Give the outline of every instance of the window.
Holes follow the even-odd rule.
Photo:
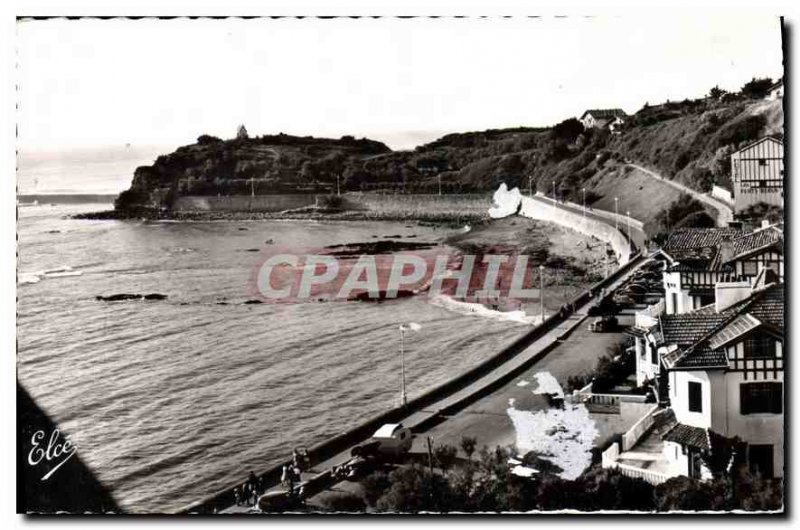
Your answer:
[[[761,413],[771,413],[778,414],[782,413],[782,390],[783,386],[781,382],[768,382],[764,383],[749,383],[740,385],[740,411],[742,415]]]
[[[672,309],[672,314],[677,314],[678,312],[678,297],[677,293],[671,293]]]
[[[774,473],[773,464],[774,459],[773,454],[773,445],[750,445],[748,448],[748,454],[749,468],[752,474],[764,478],[772,478]]]
[[[776,347],[775,340],[769,337],[757,336],[752,338],[748,339],[743,342],[743,350],[745,359],[770,358],[775,357],[776,353]]]
[[[766,180],[759,180],[759,186],[760,188],[764,188],[767,187],[767,183]]]
[[[688,384],[689,412],[702,412],[702,384],[698,382],[689,382]]]
[[[759,158],[758,161],[759,166],[766,166],[767,164],[767,160],[763,158]]]
[[[651,364],[656,365],[658,364],[658,355],[657,348],[653,345],[649,345],[650,352],[651,356]]]
[[[754,261],[744,261],[743,264],[743,271],[744,275],[749,276],[755,276],[758,272],[758,264]]]

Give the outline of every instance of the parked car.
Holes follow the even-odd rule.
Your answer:
[[[376,431],[370,439],[368,443],[378,442],[377,452],[384,455],[397,456],[404,454],[410,450],[412,443],[412,435],[411,431],[400,423],[396,424],[385,424]]]
[[[605,332],[610,331],[616,329],[618,322],[617,318],[612,315],[606,315],[608,316],[597,317],[589,324],[588,329],[593,332]]]

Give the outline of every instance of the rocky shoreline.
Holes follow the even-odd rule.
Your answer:
[[[484,222],[489,219],[488,214],[462,213],[456,214],[436,212],[407,214],[400,214],[361,210],[307,210],[300,212],[287,211],[281,212],[233,211],[204,211],[182,212],[143,210],[110,210],[77,214],[71,216],[72,219],[87,220],[128,220],[151,221],[185,221],[189,222],[208,221],[300,220],[329,221],[382,221],[415,222],[423,224],[436,224],[454,228]]]

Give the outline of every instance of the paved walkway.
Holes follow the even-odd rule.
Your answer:
[[[720,227],[726,227],[730,221],[733,221],[733,211],[729,205],[715,198],[672,180],[664,178],[663,176],[651,170],[639,165],[632,163],[627,163],[628,166],[635,168],[652,177],[659,180],[672,187],[688,194],[717,211],[716,223]]]

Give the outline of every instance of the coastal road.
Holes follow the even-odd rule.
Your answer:
[[[699,201],[717,211],[716,222],[718,227],[726,227],[730,221],[733,221],[733,211],[727,204],[708,195],[666,178],[654,171],[634,163],[627,163],[628,166],[637,169],[651,177],[661,181],[666,184],[672,187],[690,195]]]
[[[481,428],[481,414],[461,411],[479,410],[486,399],[490,410],[494,410],[505,401],[506,408],[508,404],[506,394],[511,380],[515,380],[527,370],[540,371],[552,370],[558,379],[565,380],[569,375],[585,373],[592,370],[598,356],[604,353],[612,334],[590,334],[585,330],[590,302],[577,308],[575,313],[533,342],[524,350],[496,368],[490,370],[466,386],[442,398],[424,409],[409,414],[400,421],[412,430],[418,439],[424,439],[430,430],[436,429],[437,436],[456,445],[464,429],[477,432],[486,431],[487,435],[481,435],[481,440],[487,440],[494,430],[491,421]],[[309,480],[318,474],[344,463],[351,458],[349,449],[317,463],[302,477],[303,481]],[[643,260],[609,285],[607,291],[612,292],[621,286],[647,260]],[[221,513],[243,513],[249,510],[244,506],[230,506]],[[270,491],[277,491],[283,488],[279,485],[271,485]],[[504,423],[504,429],[498,433],[508,433],[508,425]],[[507,416],[493,420],[508,422]],[[474,402],[478,404],[476,409],[468,409]]]

